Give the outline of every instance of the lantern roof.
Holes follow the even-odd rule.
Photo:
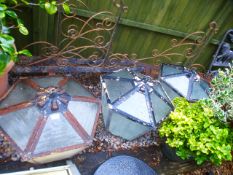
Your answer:
[[[132,71],[128,69],[122,69],[111,74],[105,75],[101,77],[102,84],[107,101],[108,107],[115,112],[128,118],[129,119],[147,126],[155,127],[159,123],[168,115],[168,111],[172,110],[172,105],[169,101],[164,92],[159,82],[157,81],[153,81],[151,77]]]
[[[35,158],[62,152],[75,150],[84,148],[91,144],[94,134],[100,109],[100,104],[99,100],[95,98],[84,88],[77,82],[71,78],[59,77],[39,77],[35,78],[28,78],[19,80],[13,87],[8,95],[0,104],[0,129],[21,156],[24,161],[28,161]]]
[[[195,101],[204,98],[208,98],[208,96],[209,84],[197,74],[195,70],[188,69],[182,66],[173,65],[167,64],[162,64],[161,67],[160,74],[160,78],[159,78],[161,82],[166,89],[171,89],[175,92],[173,92],[174,96],[180,96],[184,97],[188,100],[191,101]]]

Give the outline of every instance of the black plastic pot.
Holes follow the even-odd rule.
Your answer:
[[[180,162],[185,162],[188,160],[184,160],[180,158],[180,157],[176,155],[176,149],[172,148],[165,143],[162,143],[161,145],[161,149],[164,156],[171,161]]]

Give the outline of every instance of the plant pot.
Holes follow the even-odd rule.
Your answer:
[[[14,66],[14,62],[12,61],[10,61],[7,66],[3,73],[0,75],[0,100],[4,97],[7,91],[9,85],[8,82],[8,73],[12,68]]]
[[[176,155],[176,149],[172,148],[165,143],[162,143],[161,145],[161,149],[164,156],[171,161],[180,162],[187,162],[187,160],[184,160],[180,158],[180,157]]]

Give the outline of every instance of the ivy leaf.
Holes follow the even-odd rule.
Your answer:
[[[16,19],[18,17],[16,13],[15,12],[11,10],[7,10],[6,13],[8,15],[11,17]]]
[[[65,13],[68,14],[72,13],[71,12],[70,8],[66,3],[62,3],[64,4],[62,5]]]
[[[10,58],[9,54],[5,53],[7,52],[0,51],[0,75],[1,75],[6,67],[7,63],[9,62],[11,58]]]
[[[17,27],[19,27],[19,32],[24,35],[28,35],[29,33],[26,27],[22,24],[21,24]]]
[[[45,8],[45,0],[40,0],[39,2],[39,6],[42,8]]]
[[[6,18],[5,17],[5,12],[4,11],[0,11],[0,19]]]
[[[15,41],[13,37],[9,35],[5,34],[1,34],[0,37],[0,42],[4,44],[8,44],[13,45]]]
[[[1,45],[0,43],[1,48],[6,52],[10,54],[8,55],[13,55],[15,53],[15,49],[13,45],[4,43],[2,43]]]
[[[20,51],[17,53],[19,54],[25,55],[31,57],[32,55],[30,51],[25,49]]]
[[[47,13],[51,15],[56,13],[57,11],[56,1],[52,1],[50,4],[50,2],[46,2],[45,4],[45,8],[47,12]]]
[[[3,11],[7,9],[7,6],[4,4],[0,4],[0,11]]]

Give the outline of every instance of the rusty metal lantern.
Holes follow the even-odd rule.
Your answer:
[[[209,85],[208,82],[201,78],[194,70],[188,69],[182,66],[166,64],[162,64],[161,66],[160,75],[159,79],[165,91],[168,95],[171,100],[172,100],[176,97],[183,97],[192,102],[192,101],[196,101],[204,98],[208,98]]]
[[[95,98],[77,82],[69,78],[59,77],[40,77],[35,78],[28,78],[19,80],[13,87],[8,95],[0,104],[0,127],[1,131],[15,148],[23,161],[28,161],[34,163],[45,163],[70,157],[76,154],[90,145],[91,145],[94,135],[98,117],[100,110],[100,104],[99,100]]]
[[[124,69],[101,77],[102,87],[102,108],[104,121],[106,129],[110,131],[113,134],[121,137],[125,139],[130,140],[134,139],[156,128],[159,123],[167,116],[172,109],[172,106],[165,94],[158,81],[154,81],[148,76],[143,75],[129,70]]]

